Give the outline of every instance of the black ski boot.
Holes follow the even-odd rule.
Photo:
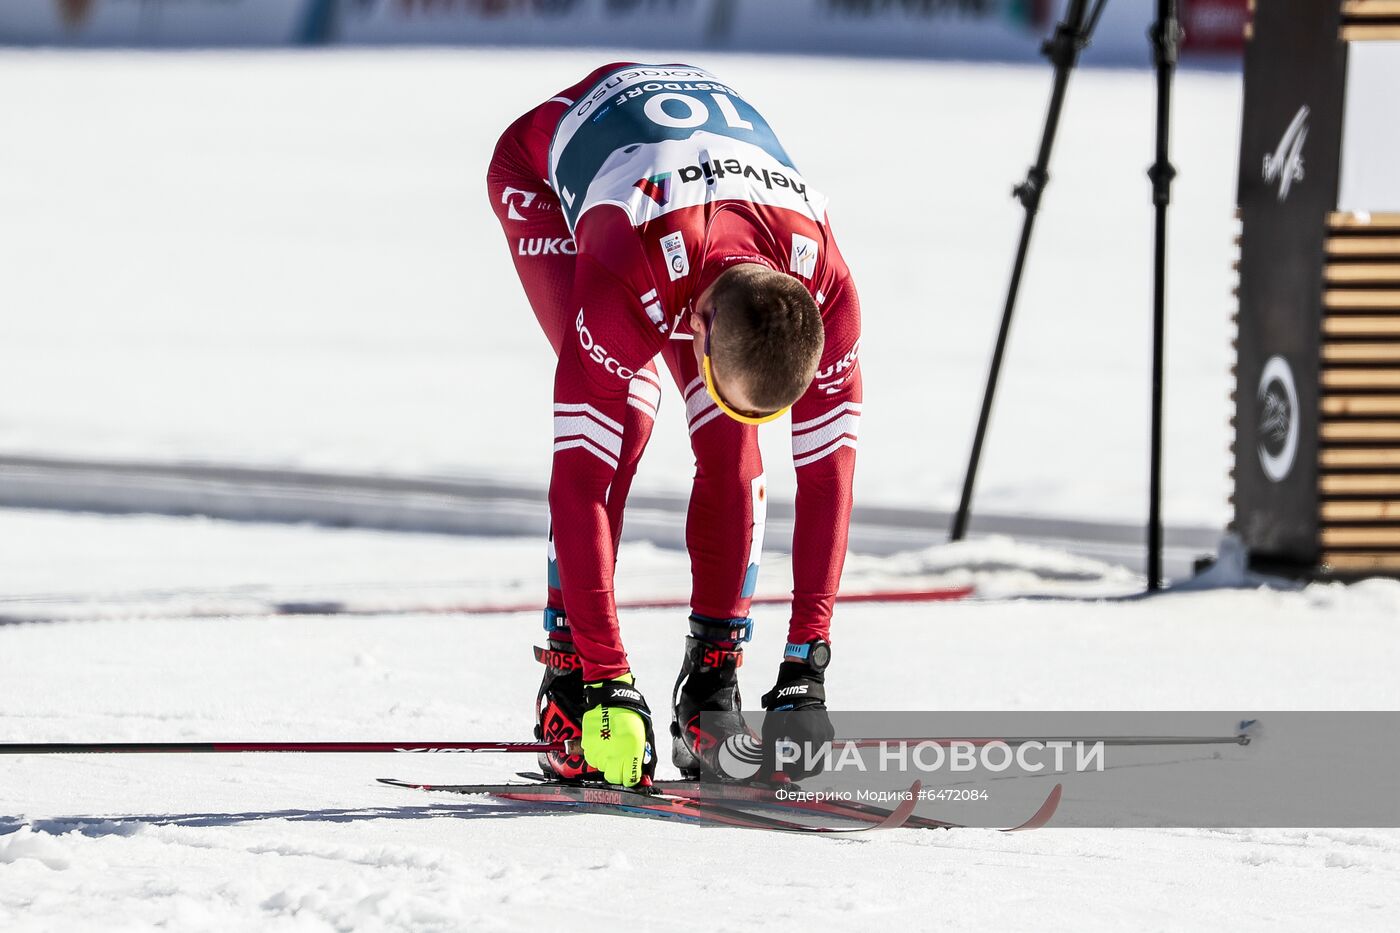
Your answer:
[[[752,620],[745,618],[719,620],[692,615],[682,665],[673,693],[673,762],[686,779],[744,780],[756,773],[761,760],[759,740],[740,715],[742,707],[737,672],[743,661],[742,644],[752,637]]]
[[[538,765],[547,777],[574,781],[587,780],[602,781],[602,774],[588,766],[577,744],[582,734],[581,726],[585,708],[585,697],[582,662],[571,641],[556,640],[554,633],[568,626],[563,612],[547,608],[545,612],[545,628],[549,635],[546,647],[534,646],[535,658],[547,667],[537,695],[537,722],[534,733],[538,741],[574,743],[574,752],[549,752],[538,755]]]

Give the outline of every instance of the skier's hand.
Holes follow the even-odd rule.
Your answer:
[[[781,664],[776,686],[761,699],[766,712],[762,730],[764,760],[761,773],[770,779],[803,780],[820,772],[835,732],[825,705],[824,672],[812,670],[807,664],[786,661]]]
[[[582,750],[588,764],[602,773],[606,782],[631,787],[649,778],[654,769],[654,755],[650,713],[644,698],[634,685],[633,674],[627,673],[616,679],[585,685],[585,711],[582,724]]]

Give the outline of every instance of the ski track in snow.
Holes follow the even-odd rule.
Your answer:
[[[532,761],[511,757],[395,754],[0,757],[0,929],[11,930],[529,930],[635,922],[679,930],[934,928],[979,929],[1389,929],[1400,904],[1400,830],[1055,830],[1016,835],[900,830],[859,838],[807,838],[575,812],[379,787],[372,779],[390,775],[426,781],[505,780]],[[999,709],[1211,708],[1396,709],[1394,671],[1400,662],[1400,584],[1318,585],[1299,590],[1216,590],[1125,602],[1099,597],[1136,586],[1131,575],[1052,551],[988,542],[852,563],[855,580],[963,572],[1010,593],[1089,594],[1082,599],[983,599],[932,606],[854,605],[837,613],[832,692],[846,708]],[[139,611],[108,621],[0,626],[0,739],[34,741],[200,739],[430,739],[526,737],[539,670],[527,647],[541,635],[535,613],[480,618],[444,616],[142,619]],[[335,596],[367,566],[392,596],[430,578],[467,597],[542,578],[541,544],[137,517],[111,518],[0,511],[0,597],[16,601],[62,587],[108,595],[147,581],[194,593],[296,584]],[[681,612],[629,612],[623,622],[640,683],[657,699],[668,689],[681,652]],[[763,609],[742,679],[750,697],[766,689],[784,637],[784,612]],[[644,546],[624,549],[620,567],[646,569],[651,587],[684,587],[686,557]],[[915,639],[937,659],[928,670],[889,665]],[[765,567],[765,585],[782,590],[782,568]]]

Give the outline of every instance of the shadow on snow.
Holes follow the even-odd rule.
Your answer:
[[[523,805],[503,803],[302,810],[294,809],[241,812],[90,816],[63,816],[35,819],[0,817],[0,837],[28,827],[34,832],[55,835],[77,832],[89,838],[136,835],[148,826],[221,827],[275,820],[338,823],[378,820],[479,819],[495,819],[568,812],[575,808],[569,804],[552,805],[541,803]]]

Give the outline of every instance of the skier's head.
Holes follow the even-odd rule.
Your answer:
[[[815,375],[825,338],[819,308],[800,280],[757,263],[743,263],[726,269],[696,300],[691,318],[697,362],[710,395],[726,415],[743,423],[758,424],[778,418],[805,392]]]

